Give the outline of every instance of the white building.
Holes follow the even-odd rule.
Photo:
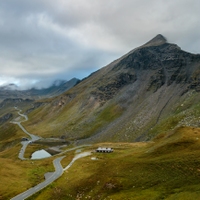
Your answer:
[[[98,147],[96,150],[96,152],[101,153],[109,153],[113,152],[113,149],[109,147],[109,148],[102,147]]]

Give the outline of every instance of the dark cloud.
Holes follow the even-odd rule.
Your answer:
[[[83,78],[99,68],[105,65],[134,48],[146,42],[159,33],[163,34],[167,38],[169,42],[177,43],[182,49],[196,53],[200,53],[200,30],[199,26],[200,22],[200,12],[199,14],[200,1],[196,0],[170,0],[166,1],[162,0],[95,0],[36,0],[32,1],[22,0],[15,1],[11,0],[2,0],[0,3],[0,66],[1,73],[0,78],[0,84],[5,84],[11,82],[16,83],[22,87],[31,87],[33,83],[43,86],[47,86],[56,79],[69,79],[74,77]]]

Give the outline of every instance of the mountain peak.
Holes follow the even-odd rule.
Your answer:
[[[159,34],[156,36],[155,37],[145,44],[143,45],[146,46],[157,46],[163,44],[167,42],[167,40],[163,35]]]

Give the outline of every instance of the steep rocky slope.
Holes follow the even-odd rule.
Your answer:
[[[148,140],[160,133],[181,125],[195,126],[199,126],[200,74],[200,55],[191,54],[182,50],[175,44],[168,43],[166,39],[161,35],[157,36],[142,46],[135,49],[89,76],[83,80],[77,85],[67,92],[58,97],[49,100],[42,106],[30,113],[30,120],[26,124],[30,130],[34,131],[44,136],[64,136],[70,140],[75,140],[80,143],[103,141],[137,141]]]

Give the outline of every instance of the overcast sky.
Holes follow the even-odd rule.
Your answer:
[[[52,83],[55,79],[62,79],[69,80],[74,77],[81,79],[100,68],[106,65],[134,48],[147,42],[159,33],[165,36],[169,42],[178,44],[184,50],[195,53],[200,53],[200,0],[93,0],[0,0],[0,85],[5,84],[14,83],[23,88],[31,87],[33,83],[41,87],[45,87]]]

